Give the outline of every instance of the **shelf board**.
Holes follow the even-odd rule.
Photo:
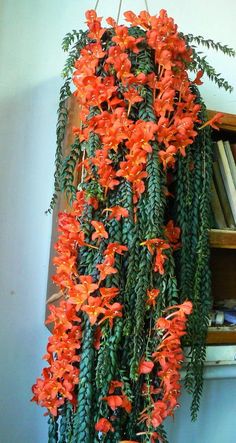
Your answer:
[[[236,249],[236,230],[227,230],[212,229],[209,231],[209,235],[210,247],[215,248]]]
[[[236,115],[227,113],[222,113],[224,114],[221,120],[221,123],[218,125],[221,130],[225,130],[233,132],[236,132]],[[207,112],[209,120],[210,119],[215,116],[215,114],[219,112],[219,111],[212,110],[208,110]]]
[[[236,328],[235,326],[231,327],[226,327],[222,326],[224,327],[209,327],[206,343],[211,345],[216,344],[220,345],[223,344],[236,344]]]

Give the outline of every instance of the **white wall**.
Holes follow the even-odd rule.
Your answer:
[[[30,387],[40,373],[42,365],[41,357],[45,349],[47,333],[43,325],[51,224],[51,217],[44,215],[52,192],[56,113],[58,92],[61,82],[59,75],[64,61],[64,55],[60,48],[61,41],[66,32],[83,26],[85,10],[93,8],[96,1],[72,0],[2,0],[0,4],[0,15],[1,19],[0,36],[1,140],[1,176],[0,180],[1,212],[0,234],[1,238],[0,261],[1,283],[1,312],[0,417],[0,443],[43,443],[47,441],[46,421],[43,417],[43,411],[30,403]],[[174,426],[170,425],[170,443],[235,443],[234,423],[235,419],[236,391],[235,380],[207,381],[199,422],[191,426],[187,410],[188,399],[183,398],[183,408],[178,412]],[[152,13],[164,7],[174,16],[182,31],[207,36],[235,47],[235,0],[177,0],[155,1],[148,0]],[[236,113],[236,93],[229,95],[206,83],[202,90],[208,107]],[[210,53],[210,58],[216,67],[231,83],[235,83],[236,62],[217,54]],[[117,16],[118,1],[100,0],[98,14]],[[123,0],[124,9],[144,10],[144,1]]]

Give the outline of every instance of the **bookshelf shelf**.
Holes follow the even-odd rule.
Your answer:
[[[211,250],[212,291],[213,301],[218,302],[225,300],[235,300],[236,305],[236,230],[228,229],[211,229],[209,232],[209,239]],[[207,345],[229,345],[236,344],[236,326],[224,326],[209,327],[208,333],[206,341]],[[219,126],[219,131],[215,131],[214,136],[215,140],[229,140],[235,143],[236,141],[236,115],[227,113],[224,113],[221,124]],[[211,118],[220,111],[208,110],[208,117]]]
[[[209,239],[211,248],[219,248],[232,249],[236,249],[236,230],[227,230],[211,229],[209,232]]]
[[[207,338],[206,343],[207,341],[207,344],[215,345],[220,344],[235,344],[236,342],[236,327],[209,327]]]

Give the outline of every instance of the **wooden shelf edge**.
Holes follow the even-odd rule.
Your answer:
[[[235,114],[223,113],[224,114],[219,125],[219,127],[221,130],[225,130],[229,131],[236,132],[236,116]],[[215,114],[219,112],[220,111],[212,110],[207,110],[208,118],[211,119]]]
[[[209,235],[210,247],[215,248],[236,249],[236,230],[226,230],[213,229],[209,230]]]
[[[211,344],[212,345],[218,345],[227,344],[229,345],[236,344],[236,330],[221,330],[221,328],[214,328],[214,330],[211,330],[211,328],[209,328],[207,336],[206,343],[207,345]]]

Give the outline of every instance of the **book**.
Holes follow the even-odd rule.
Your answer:
[[[230,169],[234,184],[235,188],[236,186],[236,167],[234,159],[231,148],[230,144],[228,141],[224,141],[224,145],[226,154]]]
[[[236,143],[231,143],[230,145],[232,153],[234,158],[235,163],[236,165]]]
[[[236,191],[231,173],[225,150],[224,145],[222,140],[221,140],[216,143],[216,151],[217,157],[221,172],[223,180],[227,194],[234,219],[234,223],[236,223]]]
[[[215,185],[213,180],[212,179],[211,188],[211,205],[215,221],[216,225],[216,228],[221,229],[225,229],[228,227],[227,226],[223,212],[221,206],[220,202],[216,189]]]
[[[227,194],[225,188],[220,170],[220,169],[219,165],[217,161],[213,161],[213,173],[214,181],[216,189],[220,202],[222,208],[226,223],[229,228],[234,228],[235,226],[232,212]]]

